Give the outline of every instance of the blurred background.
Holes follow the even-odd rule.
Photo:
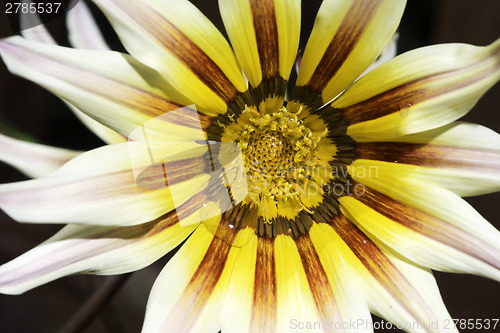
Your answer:
[[[0,61],[0,129],[30,140],[50,145],[74,149],[87,150],[99,147],[103,143],[83,126],[57,98],[32,83],[9,74],[4,65]],[[500,37],[500,0],[409,0],[399,31],[398,54],[414,48],[437,43],[461,42],[485,46]],[[60,279],[19,296],[0,295],[0,332],[57,332],[103,281],[103,277],[79,275]],[[155,278],[170,256],[170,254],[149,267],[133,274],[113,299],[84,332],[140,332],[148,295]],[[435,272],[445,302],[453,318],[474,319],[500,318],[500,284],[486,279],[467,275],[450,274]],[[9,261],[43,241],[59,230],[60,226],[19,224],[0,211],[0,264]],[[482,124],[500,132],[500,84],[496,84],[463,120]],[[466,198],[482,215],[500,229],[500,193]],[[303,33],[301,45],[303,49],[320,1],[303,1]],[[216,0],[192,0],[221,30],[222,25]],[[97,9],[91,6],[112,48],[116,50],[123,50],[109,25]],[[24,180],[25,176],[7,165],[0,163],[0,183]],[[63,18],[48,23],[49,29],[63,46],[68,44]],[[383,333],[389,330],[376,330]]]

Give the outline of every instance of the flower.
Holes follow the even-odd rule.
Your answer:
[[[20,222],[69,223],[53,238],[0,268],[0,292],[19,293],[67,274],[77,273],[116,274],[143,268],[188,238],[162,272],[151,292],[143,331],[243,331],[283,332],[328,319],[332,326],[369,321],[369,310],[395,323],[422,323],[449,318],[430,269],[472,273],[500,280],[500,234],[460,197],[499,190],[500,135],[481,126],[454,121],[469,111],[482,94],[500,79],[500,40],[484,48],[460,44],[431,46],[406,53],[372,70],[354,83],[392,38],[404,8],[404,1],[324,1],[301,61],[296,86],[285,104],[284,99],[289,77],[296,58],[299,37],[300,1],[220,1],[221,12],[234,53],[222,36],[196,8],[185,1],[95,1],[110,20],[130,55],[107,51],[73,50],[14,37],[0,42],[1,57],[12,72],[39,83],[94,120],[83,119],[111,145],[78,155],[45,178],[0,186],[0,208]],[[185,112],[182,119],[174,111],[193,103],[199,112],[199,123],[209,141],[237,144],[244,162],[247,194],[237,206],[200,223],[180,219],[179,209],[195,214],[205,189],[221,178],[211,176],[198,147],[196,121]],[[140,136],[131,133],[158,117],[151,127],[157,139],[167,137],[170,144],[155,148],[177,167],[166,169],[168,188],[138,182],[130,157],[145,151]],[[73,157],[77,153],[60,151],[60,159]],[[180,206],[176,201],[177,192],[183,195]],[[355,329],[370,330],[365,324]],[[210,197],[219,206],[223,201]]]

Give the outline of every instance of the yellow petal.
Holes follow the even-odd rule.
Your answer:
[[[235,57],[229,45],[222,35],[213,25],[196,7],[186,0],[171,0],[167,1],[155,0],[126,0],[112,1],[94,0],[107,16],[127,50],[136,58],[147,65],[157,70],[167,81],[189,98],[192,104],[196,104],[198,108],[213,115],[226,111],[228,103],[235,99],[238,94],[247,90],[244,79]]]
[[[277,307],[276,300],[277,296],[275,263],[273,241],[267,238],[259,237],[253,234],[248,244],[241,248],[236,259],[227,292],[224,306],[222,322],[222,331],[247,333],[256,332],[276,332]],[[234,318],[238,318],[237,322]]]
[[[158,277],[151,292],[147,307],[145,320],[142,332],[195,332],[206,331],[215,332],[220,330],[223,302],[235,260],[239,249],[214,236],[211,232],[207,231],[204,225],[200,225],[178,252],[167,264]]]
[[[454,223],[443,219],[444,215],[438,216],[433,211],[421,210],[411,205],[400,202],[365,185],[363,193],[353,197],[347,196],[339,198],[341,205],[341,211],[360,227],[365,233],[369,233],[406,258],[422,266],[440,270],[460,272],[468,272],[500,280],[500,262],[498,258],[500,239],[500,232],[496,231],[484,241],[481,236],[488,229],[495,229],[483,224],[482,231],[472,232]],[[401,191],[392,185],[392,190],[396,192]],[[389,184],[398,184],[394,182]]]
[[[332,107],[341,109],[341,113],[348,123],[347,134],[357,141],[369,141],[384,140],[431,129],[448,124],[467,113],[485,92],[500,79],[500,39],[485,48],[462,44],[437,45],[411,51],[397,57],[378,67],[354,83],[348,90],[332,103]]]
[[[425,331],[440,332],[439,327],[429,327],[429,322],[451,320],[442,301],[435,281],[430,273],[399,258],[399,256],[389,251],[379,241],[370,239],[372,236],[364,233],[349,221],[345,216],[337,215],[328,223],[331,225],[319,224],[315,232],[330,240],[352,270],[351,282],[356,285],[363,295],[372,312],[389,320],[401,328],[411,332]]]
[[[319,10],[311,35],[309,39],[301,63],[297,83],[297,88],[289,100],[299,100],[317,107],[328,102],[335,97],[363,73],[366,68],[375,60],[396,30],[403,12],[406,1],[380,0],[367,1],[363,0],[324,0]]]
[[[291,237],[281,234],[276,237],[274,241],[275,260],[276,270],[277,305],[278,309],[277,318],[277,328],[276,332],[286,332],[299,327],[300,323],[313,322],[320,322],[322,318],[315,302],[315,293],[310,289],[308,277],[302,265],[302,261],[296,245],[294,241]]]
[[[462,196],[467,195],[477,195],[500,190],[500,135],[493,131],[479,125],[462,123],[455,123],[429,131],[398,138],[390,142],[358,143],[356,149],[357,160],[355,164],[361,164],[373,171],[392,168],[394,173],[400,174],[403,179],[409,176],[413,179],[423,181],[447,188]],[[362,160],[372,160],[373,162],[368,161],[362,162]],[[358,172],[363,170],[361,166]]]
[[[300,34],[300,1],[294,0],[220,0],[219,4],[222,17],[229,37],[242,68],[252,87],[256,88],[264,81],[271,81],[278,77],[286,81],[289,77],[296,57]],[[269,92],[284,96],[286,84],[278,87],[271,87]],[[260,100],[269,96],[260,96]]]

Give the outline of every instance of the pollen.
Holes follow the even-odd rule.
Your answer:
[[[257,207],[259,214],[268,224],[279,216],[291,219],[297,217],[300,211],[305,210],[309,212],[321,201],[323,194],[322,186],[330,181],[332,174],[330,165],[318,156],[320,142],[326,135],[327,131],[313,131],[306,126],[302,118],[300,109],[295,113],[291,113],[284,107],[272,113],[260,111],[253,107],[246,106],[237,119],[224,128],[223,141],[231,141],[238,144],[244,157],[246,174],[249,192],[245,200],[247,204]]]

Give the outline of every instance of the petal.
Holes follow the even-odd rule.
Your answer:
[[[342,212],[360,227],[364,232],[372,235],[401,255],[420,265],[438,270],[470,273],[500,280],[500,232],[486,222],[472,209],[458,198],[453,199],[450,193],[429,184],[422,184],[403,179],[390,182],[391,177],[380,170],[378,180],[363,178],[364,186],[351,196],[344,196],[339,199]],[[385,190],[390,196],[382,193],[372,188],[372,183]],[[459,211],[466,215],[457,215]]]
[[[222,331],[227,332],[233,332],[237,331],[242,333],[259,332],[276,332],[276,318],[277,314],[276,305],[276,278],[273,242],[269,239],[258,237],[253,233],[249,238],[249,243],[239,249],[234,265],[227,291],[223,308],[222,325]],[[234,318],[238,318],[237,322]]]
[[[18,37],[14,37],[0,41],[0,52],[7,66],[11,72],[31,80],[43,86],[101,123],[127,137],[135,128],[155,117],[180,107],[167,96],[174,96],[176,100],[188,106],[187,100],[174,90],[154,71],[146,67],[129,56],[115,52],[101,51],[76,50],[57,46],[31,42]]]
[[[304,329],[306,325],[319,325],[328,331],[332,331],[334,327],[343,323],[339,315],[339,308],[336,291],[340,289],[339,285],[333,285],[332,273],[323,267],[323,254],[319,255],[308,237],[295,240],[288,236],[280,235],[274,240],[264,237],[252,235],[253,239],[238,252],[229,285],[223,310],[222,330],[230,332],[234,331],[243,332],[292,332],[298,329]],[[365,305],[365,311],[355,312],[358,317],[369,316]],[[347,309],[352,302],[345,302],[341,310]],[[239,321],[233,321],[236,316]],[[343,320],[348,320],[346,315]]]
[[[310,237],[300,237],[296,241],[306,275],[323,323],[326,328],[332,331],[341,328],[345,331],[366,332],[371,332],[369,325],[363,325],[371,320],[371,316],[362,294],[359,291],[359,286],[355,281],[353,272],[348,263],[344,259],[336,244],[326,236],[319,224],[314,223],[310,230]],[[356,323],[355,330],[351,323]]]
[[[274,241],[274,249],[276,276],[277,314],[277,327],[276,332],[292,332],[300,327],[299,323],[321,322],[321,310],[329,314],[335,313],[335,316],[329,316],[332,320],[336,321],[340,320],[337,310],[330,305],[328,309],[323,302],[317,307],[315,302],[318,296],[318,290],[311,291],[308,277],[302,266],[301,258],[296,245],[291,237],[282,234],[277,236]]]
[[[88,273],[105,275],[120,274],[140,269],[152,263],[181,243],[195,229],[195,225],[183,228],[179,226],[175,213],[171,213],[154,221],[136,226],[124,227],[112,227],[68,225],[47,241],[0,267],[0,292],[8,294],[19,294],[43,284],[67,275],[79,273]]]
[[[176,197],[175,204],[181,205],[206,186],[206,178],[196,179],[196,182],[187,182],[174,185],[169,188],[149,189],[138,186],[134,172],[151,163],[150,151],[141,142],[132,142],[103,147],[84,153],[69,162],[46,178],[2,185],[0,187],[0,206],[5,212],[18,221],[48,223],[77,223],[107,225],[130,225],[143,223],[153,220],[175,208],[171,192],[183,194],[182,198]],[[187,143],[164,145],[163,157],[176,156],[176,151],[198,152],[193,149],[189,150]],[[156,152],[161,152],[157,147]]]
[[[332,218],[330,225],[320,224],[315,232],[320,233],[331,241],[354,272],[352,283],[356,284],[363,294],[372,312],[398,325],[410,332],[421,331],[441,331],[435,327],[426,327],[429,323],[437,320],[441,323],[450,318],[440,296],[439,291],[431,273],[397,258],[397,256],[382,248],[342,215],[338,215]]]
[[[192,235],[175,255],[167,264],[158,277],[152,289],[147,306],[143,332],[212,332],[217,333],[220,329],[220,320],[224,297],[231,273],[239,248],[230,246],[232,240],[223,241],[207,230],[204,225],[200,225]],[[220,223],[220,227],[229,229],[225,223]],[[232,234],[231,239],[238,236]]]
[[[397,55],[397,44],[399,37],[399,33],[395,33],[390,41],[386,44],[381,53],[375,61],[362,73],[358,79],[363,76],[367,73],[378,67],[383,64],[392,59]]]
[[[415,209],[425,212],[454,226],[468,233],[471,239],[476,238],[482,239],[482,243],[487,243],[493,245],[498,248],[498,243],[499,231],[489,223],[469,204],[464,200],[448,190],[439,187],[432,183],[426,182],[414,177],[411,173],[403,175],[393,168],[395,164],[387,163],[380,163],[357,160],[349,168],[349,172],[356,181],[359,181],[373,189],[410,207],[407,209]],[[370,168],[377,171],[370,173],[359,172],[365,168]],[[397,188],[391,185],[398,183]]]
[[[111,144],[122,143],[127,141],[127,137],[117,132],[102,124],[93,118],[89,116],[85,113],[79,110],[78,108],[67,102],[64,102],[68,107],[82,123],[104,142],[107,144]]]
[[[35,178],[46,176],[54,171],[71,159],[79,155],[81,152],[43,145],[15,139],[4,135],[0,133],[0,160],[11,165],[30,177]]]
[[[68,13],[66,17],[66,24],[68,28],[68,37],[73,47],[79,49],[102,50],[108,50],[110,49],[99,29],[88,7],[84,1],[79,1]]]
[[[412,179],[428,182],[448,189],[462,196],[478,195],[500,190],[500,134],[480,125],[456,122],[439,128],[398,138],[393,142],[357,143],[356,157],[361,160],[365,159],[386,162],[395,162],[390,164],[374,162],[373,169],[379,164],[400,174],[411,175]]]
[[[358,0],[351,1],[325,0],[320,8],[300,66],[300,70],[297,81],[297,87],[290,99],[299,101],[315,108],[327,103],[344,90],[362,74],[381,52],[384,46],[388,43],[395,32],[402,15],[406,1],[381,0],[372,1]]]
[[[283,81],[288,81],[297,53],[300,34],[301,5],[299,0],[219,0],[219,6],[222,18],[231,43],[241,66],[252,87],[256,88],[264,82],[271,82],[277,78]],[[270,88],[266,93],[271,95],[276,94],[284,96],[286,84],[280,84]],[[263,99],[269,96],[258,96]]]
[[[68,24],[70,33],[69,37],[74,46],[83,48],[96,49],[103,43],[99,41],[99,33],[95,24],[84,2],[79,2],[72,10],[68,12]],[[100,138],[105,142],[111,144],[116,143],[125,142],[126,138],[96,121],[79,110],[74,106],[66,102],[67,105],[70,109],[82,122],[86,126]],[[28,29],[22,31],[22,36],[28,40],[39,42],[51,45],[58,45],[52,37],[43,24],[40,24]],[[37,14],[29,14],[27,15],[21,15],[21,20],[26,19],[39,21]],[[81,32],[90,30],[91,36],[97,36],[91,42],[90,34]],[[80,29],[85,26],[87,29]],[[94,44],[88,44],[93,41]]]
[[[56,42],[48,31],[45,26],[41,21],[37,14],[30,13],[26,15],[22,15],[22,12],[19,17],[21,27],[26,26],[31,27],[29,28],[20,30],[23,37],[29,40],[38,41],[42,43],[51,44],[57,44]]]
[[[487,47],[479,47],[463,44],[436,45],[411,51],[397,57],[373,70],[355,83],[345,93],[332,103],[332,107],[337,108],[348,124],[347,134],[357,141],[373,141],[386,139],[431,129],[448,124],[467,113],[484,93],[500,79],[500,39]]]
[[[248,90],[235,57],[228,43],[220,33],[204,15],[193,5],[185,0],[171,0],[167,2],[159,0],[144,0],[138,1],[126,0],[114,1],[93,0],[107,16],[127,50],[138,60],[155,69],[177,89],[185,94],[197,107],[212,114],[225,112],[227,108],[226,104],[234,100],[239,93]]]
[[[147,189],[159,189],[164,188],[168,185],[177,213],[181,226],[199,222],[206,219],[217,216],[235,207],[247,197],[248,190],[243,157],[239,148],[233,143],[215,143],[217,144],[201,145],[195,148],[181,151],[178,155],[172,155],[164,158],[160,151],[157,155],[154,149],[147,149],[152,157],[159,156],[160,161],[144,168],[139,166],[134,169],[134,174],[138,185]],[[183,205],[184,201],[195,199],[193,205]],[[164,143],[159,145],[164,153],[167,148]],[[193,193],[197,193],[195,197],[189,198]]]

